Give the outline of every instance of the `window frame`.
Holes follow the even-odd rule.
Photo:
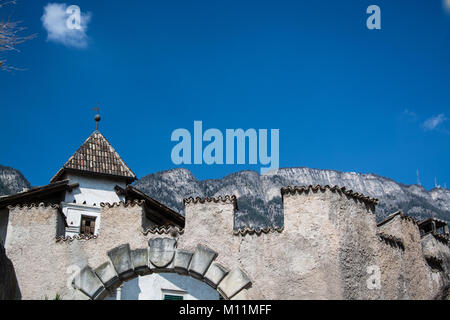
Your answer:
[[[181,300],[186,300],[188,293],[188,292],[183,290],[165,289],[161,288],[161,300],[172,300],[172,301],[176,300],[180,301]],[[181,299],[165,299],[165,295],[177,297],[181,297]]]
[[[97,218],[98,217],[89,215],[81,214],[80,223],[79,235],[86,236],[94,236],[96,233],[96,224]],[[83,221],[87,221],[86,220],[94,222],[94,225],[89,227],[91,231],[89,234],[83,232]]]

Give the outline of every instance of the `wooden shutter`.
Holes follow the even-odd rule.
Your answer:
[[[86,232],[86,220],[83,216],[82,218],[81,233],[81,234],[85,234]]]
[[[84,235],[94,235],[95,233],[95,218],[91,217],[82,217],[81,224],[80,233]]]
[[[91,224],[90,233],[92,235],[96,234],[95,233],[95,220],[93,219],[90,224]]]

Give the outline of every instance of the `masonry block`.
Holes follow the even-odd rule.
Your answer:
[[[246,289],[244,289],[242,290],[231,298],[230,300],[250,300],[249,295],[248,297],[248,293]]]
[[[105,296],[107,292],[103,284],[92,269],[88,266],[85,266],[74,279],[72,283],[74,287],[80,290],[90,298],[94,300],[99,299]]]
[[[117,274],[113,265],[109,261],[104,263],[95,269],[94,271],[106,288],[113,286],[118,282],[119,282],[119,278]]]
[[[149,261],[152,263],[149,265],[150,269],[163,269],[168,270],[172,267],[176,249],[175,249],[177,241],[171,238],[155,238],[148,241],[149,245]]]
[[[130,277],[134,275],[134,271],[133,264],[131,259],[130,248],[129,244],[123,244],[107,252],[115,269],[121,280],[126,280],[130,278]]]
[[[205,246],[198,244],[195,250],[189,266],[189,274],[198,279],[202,279],[212,262],[216,257],[218,253]]]
[[[214,288],[217,288],[218,285],[223,278],[228,274],[229,270],[224,267],[218,263],[214,261],[208,269],[204,277],[206,283],[207,283]]]
[[[146,248],[141,248],[143,249],[138,249],[131,251],[131,257],[135,273],[142,276],[150,273],[150,270],[148,266],[148,249]]]
[[[178,249],[175,254],[174,261],[174,269],[177,273],[182,274],[187,274],[188,272],[189,265],[193,255],[193,253],[189,251],[183,250]]]
[[[92,300],[80,290],[74,290],[73,296],[72,296],[70,300],[73,300],[78,301],[78,300],[82,301],[87,300]],[[68,299],[63,299],[66,300]]]
[[[241,269],[237,268],[232,271],[222,280],[218,286],[218,290],[222,295],[228,299],[230,299],[242,290],[245,289],[251,285],[251,282],[247,275],[241,270]]]

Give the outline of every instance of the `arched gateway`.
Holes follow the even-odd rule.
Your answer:
[[[202,244],[198,244],[193,252],[176,248],[177,240],[172,238],[159,237],[150,239],[146,248],[131,250],[129,244],[123,244],[107,252],[109,259],[94,270],[89,266],[84,267],[76,276],[72,283],[73,287],[91,299],[96,300],[103,299],[113,290],[125,282],[139,276],[144,276],[153,273],[176,273],[182,275],[187,275],[204,282],[217,291],[225,299],[247,299],[246,289],[251,286],[251,281],[244,271],[239,268],[231,270],[214,261],[218,255],[215,251]]]

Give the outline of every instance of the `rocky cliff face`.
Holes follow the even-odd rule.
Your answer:
[[[280,188],[289,185],[339,185],[381,200],[377,208],[377,221],[381,220],[391,213],[400,210],[420,220],[431,216],[450,221],[450,189],[436,188],[429,191],[418,185],[405,185],[396,182],[391,179],[372,174],[365,174],[305,168],[284,168],[271,173],[261,175],[253,171],[243,171],[234,173],[221,179],[207,180],[198,181],[188,169],[174,169],[145,176],[136,183],[137,188],[179,212],[184,213],[183,199],[189,197],[200,197],[226,195],[236,195],[238,199],[238,205],[239,211],[236,216],[235,227],[248,226],[254,226],[283,225],[282,205],[280,192]]]
[[[7,195],[16,193],[21,191],[25,188],[30,188],[30,184],[20,171],[12,168],[0,165],[0,195]]]

